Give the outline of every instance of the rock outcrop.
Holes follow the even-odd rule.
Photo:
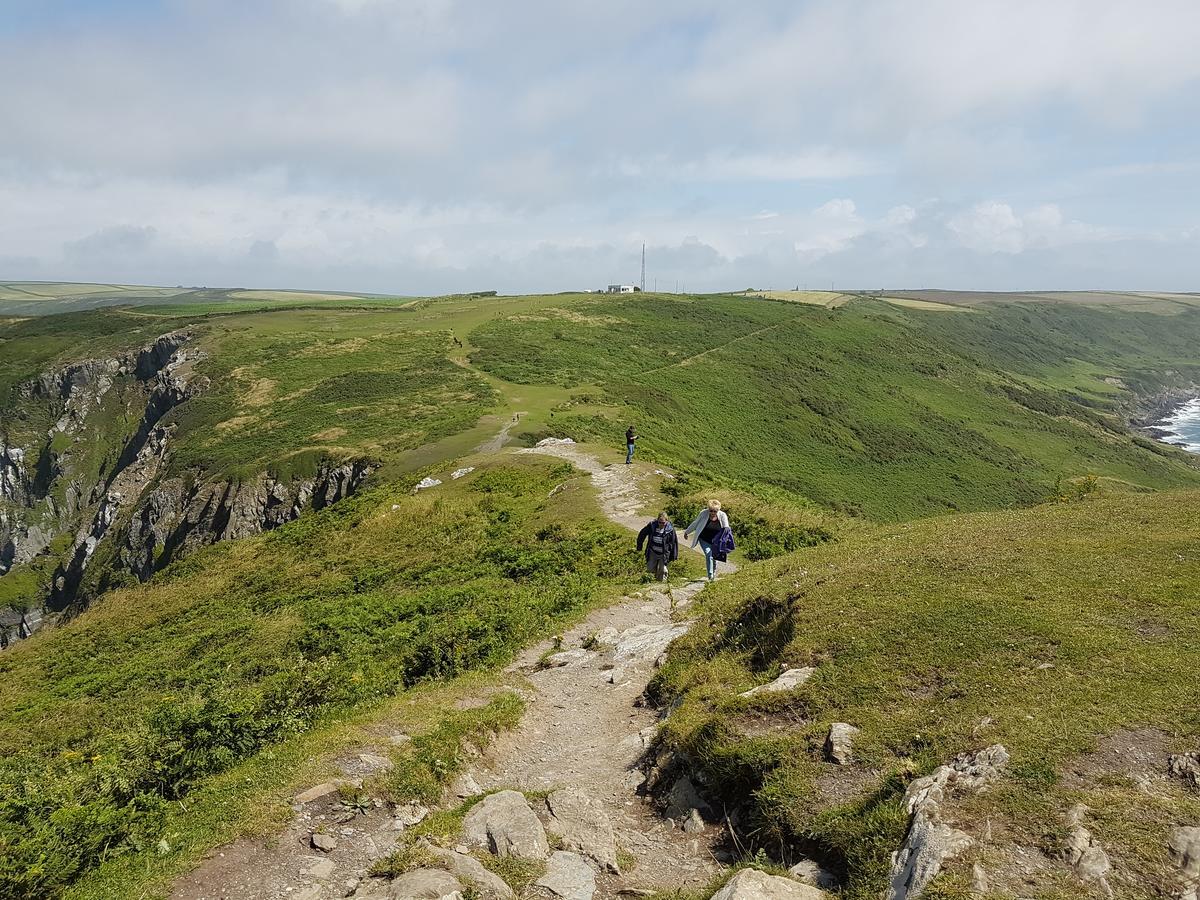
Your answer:
[[[944,861],[961,853],[973,843],[971,836],[942,820],[942,804],[952,793],[978,792],[997,779],[1010,758],[1005,748],[997,744],[973,754],[961,754],[952,763],[938,767],[931,775],[914,780],[908,787],[904,799],[905,810],[912,817],[903,845],[893,856],[887,900],[907,900],[918,897],[940,871]]]
[[[427,845],[429,851],[443,862],[448,870],[457,878],[474,888],[477,893],[488,900],[514,900],[515,894],[503,879],[489,870],[475,857],[460,852]]]
[[[208,380],[193,369],[205,354],[195,346],[191,330],[167,333],[141,348],[113,358],[85,360],[42,375],[18,387],[18,401],[54,424],[31,444],[16,446],[7,430],[0,437],[0,574],[43,553],[59,535],[74,533],[74,539],[55,570],[44,605],[57,612],[78,606],[124,572],[144,581],[174,559],[209,543],[252,535],[287,523],[308,509],[321,509],[356,491],[374,468],[365,460],[321,463],[313,475],[282,481],[266,473],[236,480],[205,480],[194,473],[166,476],[177,429],[167,414],[208,388]],[[92,450],[99,434],[114,447],[103,460]],[[131,433],[114,433],[112,423],[136,421]]]
[[[501,857],[515,856],[526,859],[543,860],[549,856],[549,846],[544,828],[524,796],[519,791],[505,790],[488,796],[470,810],[463,821],[463,834],[469,843],[482,847]]]
[[[421,868],[402,874],[390,882],[370,886],[363,890],[356,891],[354,896],[379,900],[463,900],[463,886],[455,877],[445,870]]]
[[[859,729],[847,723],[833,723],[827,736],[824,749],[828,760],[839,765],[848,765],[852,759],[852,745],[854,736],[858,733]]]
[[[1095,885],[1108,896],[1112,897],[1113,893],[1107,881],[1107,875],[1111,868],[1110,859],[1100,844],[1082,823],[1089,808],[1082,804],[1075,804],[1068,814],[1068,830],[1062,853],[1064,861],[1071,866],[1082,881]]]
[[[1170,755],[1168,761],[1168,771],[1171,776],[1181,779],[1193,787],[1200,787],[1200,752],[1190,752],[1192,753],[1174,754]]]

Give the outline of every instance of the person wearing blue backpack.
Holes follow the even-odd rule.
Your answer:
[[[691,545],[694,549],[698,544],[705,556],[707,575],[710,582],[716,579],[716,562],[725,560],[735,547],[727,513],[722,511],[720,501],[713,499],[699,513],[685,532],[684,537],[694,534]]]

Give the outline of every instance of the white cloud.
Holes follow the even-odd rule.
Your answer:
[[[1071,244],[1092,242],[1100,243],[1119,239],[1121,235],[1111,229],[1076,221],[1066,221],[1058,205],[1044,204],[1033,208],[1021,216],[1009,204],[997,201],[985,201],[948,219],[947,227],[960,245],[979,252],[1016,254],[1032,248],[1054,248]]]
[[[188,0],[148,7],[142,14],[1,36],[0,246],[9,264],[55,277],[137,280],[183,267],[197,280],[359,286],[470,288],[472,277],[530,289],[605,280],[643,240],[660,249],[662,265],[693,267],[692,286],[759,282],[755,270],[801,280],[805,269],[873,283],[883,271],[930,282],[971,254],[988,253],[998,280],[1008,257],[1022,277],[1081,272],[1086,258],[1106,263],[1116,242],[1156,241],[1155,269],[1133,252],[1120,257],[1136,271],[1187,270],[1199,229],[1194,159],[1200,159],[1200,5],[1191,0],[754,0],[734,6],[715,0],[575,4],[533,0],[486,4],[457,0]],[[1043,270],[1028,269],[1031,250],[1042,251]]]

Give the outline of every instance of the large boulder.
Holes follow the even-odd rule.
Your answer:
[[[790,879],[771,875],[756,869],[747,868],[740,871],[719,891],[713,895],[712,900],[828,900],[829,894],[815,887],[797,882]]]
[[[550,857],[545,874],[535,882],[536,886],[542,888],[555,897],[565,900],[592,900],[596,890],[595,874],[584,858],[577,854],[565,851],[556,851]]]
[[[571,851],[576,851],[594,861],[601,869],[614,873],[619,873],[614,835],[610,819],[602,804],[582,790],[573,787],[556,790],[547,797],[546,805],[550,815],[549,830],[561,838],[563,849]]]
[[[544,860],[549,854],[549,846],[543,826],[521,793],[513,790],[504,790],[486,797],[468,812],[463,823],[463,834],[468,842],[486,848],[500,857],[514,856],[527,859]]]
[[[421,868],[411,871],[399,876],[390,882],[370,886],[355,893],[355,897],[363,897],[372,900],[463,900],[463,888],[460,882],[445,870]]]

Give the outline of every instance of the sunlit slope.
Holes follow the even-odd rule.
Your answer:
[[[1119,898],[1169,896],[1174,876],[1164,859],[1172,825],[1200,821],[1200,798],[1183,780],[1167,778],[1167,753],[1196,750],[1200,740],[1198,643],[1200,639],[1200,555],[1194,542],[1200,492],[1183,492],[1053,504],[1024,510],[936,518],[870,532],[744,569],[739,578],[703,595],[698,626],[674,648],[657,685],[657,699],[675,710],[667,721],[668,745],[688,755],[716,800],[738,811],[744,832],[773,854],[789,845],[817,855],[849,876],[847,897],[877,897],[908,822],[899,802],[909,779],[970,750],[1000,742],[1011,754],[1010,766],[996,789],[945,808],[946,819],[978,842],[954,862],[939,897],[966,897],[973,861],[980,860],[999,896],[1094,897],[1059,859],[1070,807],[1080,801],[1090,808],[1086,824],[1115,861],[1110,880]],[[775,677],[781,667],[815,666],[811,679],[794,692],[743,699],[739,693]],[[827,761],[821,749],[832,722],[856,725],[852,763],[840,767]]]
[[[555,417],[558,431],[617,441],[627,421],[637,423],[645,452],[714,477],[778,486],[826,504],[884,519],[1037,502],[1073,478],[1094,474],[1134,489],[1173,487],[1199,483],[1187,457],[1134,439],[1125,428],[1118,404],[1131,396],[1104,380],[1110,376],[1151,388],[1168,376],[1197,371],[1191,347],[1200,336],[1200,312],[1165,316],[1057,305],[1033,308],[1008,307],[958,314],[906,309],[872,299],[834,310],[744,297],[679,298],[587,298],[552,316],[498,318],[471,332],[476,366],[504,379],[570,385],[589,380],[603,385],[608,416],[580,416],[565,408]]]

